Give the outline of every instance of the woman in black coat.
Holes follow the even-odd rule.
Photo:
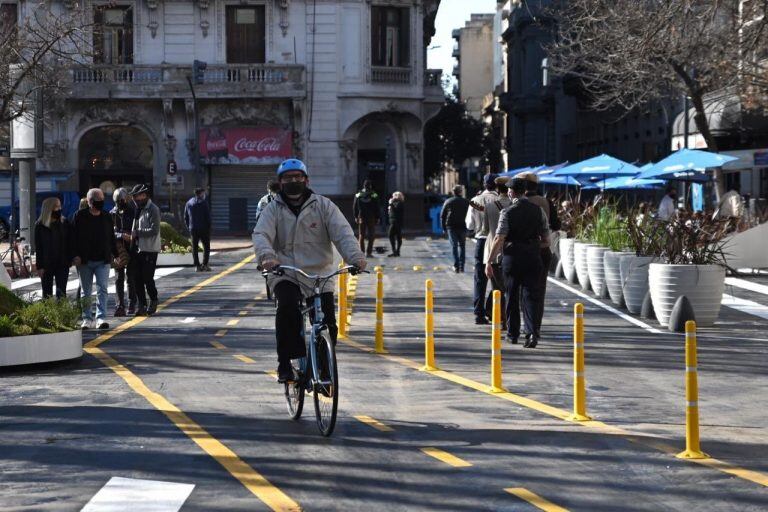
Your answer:
[[[389,230],[388,234],[392,250],[390,257],[399,257],[402,244],[402,232],[404,213],[404,196],[402,192],[394,192],[389,202],[388,210],[389,224]]]
[[[65,298],[69,271],[71,265],[70,252],[70,224],[62,215],[62,207],[58,198],[53,197],[45,200],[42,205],[40,217],[35,226],[36,262],[37,271],[42,283],[43,298],[52,297],[54,281],[56,285],[56,298]]]

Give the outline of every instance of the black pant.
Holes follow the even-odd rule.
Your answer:
[[[483,262],[484,253],[484,249],[486,242],[486,238],[476,239],[475,253],[474,282],[474,313],[476,318],[485,318],[487,314],[486,305],[487,299],[486,294],[488,279],[485,273],[485,266]]]
[[[53,286],[55,280],[56,288],[56,298],[62,298],[66,297],[66,291],[69,272],[69,267],[62,267],[46,269],[41,279],[43,298],[48,298],[53,296]]]
[[[274,287],[273,293],[277,302],[275,322],[278,362],[286,362],[306,356],[306,345],[303,335],[304,322],[302,316],[302,307],[303,299],[301,291],[298,285],[289,281],[282,281]],[[321,294],[321,306],[332,341],[335,345],[338,331],[336,322],[334,297],[332,291]]]
[[[369,257],[372,253],[375,239],[377,219],[373,218],[369,219],[362,219],[362,222],[358,224],[359,228],[359,242],[361,251],[365,251]],[[367,239],[367,249],[365,243]]]
[[[506,302],[507,334],[513,338],[518,338],[520,334],[520,300],[522,295],[523,316],[526,332],[538,335],[536,322],[541,294],[539,288],[540,275],[542,271],[542,263],[538,245],[534,244],[523,245],[510,249],[509,254],[505,253],[502,263],[506,286]]]
[[[393,254],[398,255],[400,254],[400,249],[402,245],[402,227],[399,223],[390,224],[388,234]]]
[[[541,328],[545,306],[545,299],[548,274],[553,255],[550,248],[542,248],[540,251],[542,263],[542,269],[539,275],[538,286],[538,291],[540,295],[540,299],[537,304],[538,308],[535,324],[535,332],[539,333]]]
[[[154,275],[157,262],[158,253],[152,252],[141,252],[137,254],[135,259],[137,263],[136,271],[135,286],[139,307],[146,307],[147,303],[146,295],[149,296],[150,301],[157,301],[158,295],[154,279]]]
[[[116,281],[115,283],[116,293],[118,300],[118,306],[125,306],[125,288],[127,283],[129,306],[135,305],[137,299],[136,288],[137,260],[137,254],[131,254],[131,255],[128,265],[122,269],[116,270]]]
[[[192,230],[192,240],[193,262],[196,267],[200,265],[198,253],[199,252],[198,243],[202,241],[203,247],[203,265],[208,265],[210,252],[210,232],[206,231],[196,231]]]

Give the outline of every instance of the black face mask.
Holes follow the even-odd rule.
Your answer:
[[[104,200],[93,200],[92,203],[92,207],[97,210],[102,210],[104,206],[105,203]]]
[[[306,189],[306,182],[290,182],[282,184],[282,191],[288,196],[298,196],[303,195]]]
[[[121,199],[117,201],[117,206],[119,210],[122,210],[126,208],[126,201]]]
[[[142,199],[144,200],[135,201],[136,205],[140,208],[144,208],[147,204],[148,203],[148,199]]]
[[[54,220],[60,220],[62,216],[62,210],[55,210],[51,212],[51,218]]]

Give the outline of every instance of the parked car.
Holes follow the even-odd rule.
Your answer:
[[[36,208],[35,217],[37,218],[40,214],[43,201],[48,198],[53,197],[58,197],[62,205],[63,215],[68,218],[78,209],[80,198],[78,192],[68,191],[51,191],[47,192],[38,192],[36,195]],[[11,206],[4,206],[0,208],[0,240],[5,240],[10,232],[11,218],[12,213]],[[19,201],[17,199],[14,205],[13,212],[14,218],[18,219],[19,215]]]

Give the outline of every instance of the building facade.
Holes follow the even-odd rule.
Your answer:
[[[470,20],[466,22],[463,28],[455,29],[452,34],[455,41],[453,56],[457,62],[454,68],[454,74],[458,81],[458,99],[466,104],[468,113],[479,120],[482,116],[484,99],[494,89],[494,62],[496,42],[494,38],[494,14],[472,14]]]
[[[311,187],[350,211],[352,198],[362,180],[371,179],[383,196],[399,189],[409,196],[410,218],[421,219],[423,125],[442,105],[441,72],[426,70],[425,49],[432,35],[439,0],[85,0],[79,4],[92,24],[94,54],[68,71],[70,93],[48,104],[43,156],[37,160],[38,171],[67,171],[72,174],[60,188],[81,191],[98,186],[108,194],[117,187],[151,182],[157,202],[176,214],[196,186],[209,186],[215,232],[240,234],[252,228],[256,205],[279,161],[290,156],[304,159],[309,167]],[[28,15],[33,3],[19,0],[19,17]],[[79,2],[60,1],[58,9],[78,8]]]

